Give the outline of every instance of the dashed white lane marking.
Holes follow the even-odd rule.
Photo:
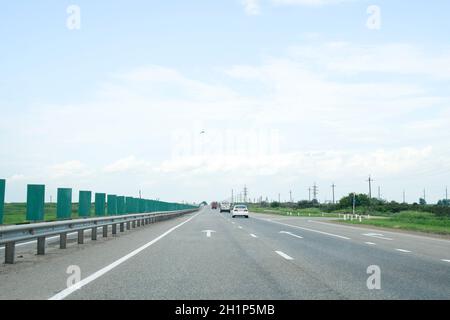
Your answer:
[[[181,223],[173,227],[167,231],[151,241],[128,254],[105,267],[92,274],[86,278],[82,280],[75,285],[69,287],[63,290],[57,294],[48,299],[51,300],[61,300],[95,280],[138,254],[149,247],[165,237],[183,225],[187,223],[199,215],[202,212],[200,212]]]
[[[254,234],[250,234],[250,236],[254,238],[259,238]]]
[[[365,242],[365,244],[370,245],[376,245],[376,243],[370,242]]]
[[[392,241],[394,239],[386,237],[382,234],[378,233],[365,233],[367,234],[362,234],[362,235],[375,238],[380,239]]]
[[[444,259],[442,259],[443,262],[447,262],[450,263],[450,260]]]
[[[276,223],[282,225],[300,229],[308,231],[326,235],[343,239],[347,240],[351,240],[351,238],[334,234],[321,231],[313,229],[302,227],[294,225],[287,224],[275,221],[271,221],[269,222]]]
[[[243,227],[242,226],[238,226],[239,229],[243,229]]]
[[[301,239],[303,239],[303,237],[292,233],[290,232],[282,231],[278,232],[281,234],[285,234]]]
[[[293,260],[293,258],[286,254],[281,251],[275,251],[276,253],[282,257],[287,260]]]
[[[411,251],[403,249],[394,249],[397,251],[405,253],[411,253]]]

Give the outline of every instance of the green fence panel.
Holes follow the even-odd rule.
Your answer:
[[[128,214],[133,213],[133,198],[131,197],[126,197],[126,203],[125,205],[126,209],[126,213]]]
[[[80,191],[79,194],[79,204],[78,213],[80,217],[88,217],[91,215],[92,199],[92,192],[90,191]]]
[[[122,196],[118,196],[117,199],[117,214],[121,215],[126,213],[125,199],[126,198]]]
[[[31,221],[40,221],[44,220],[44,213],[45,191],[45,185],[27,185],[27,201],[26,220]]]
[[[107,198],[107,211],[108,215],[117,215],[118,212],[117,207],[117,196],[115,195],[108,195]]]
[[[105,214],[105,210],[106,194],[104,193],[96,193],[95,196],[95,215],[98,216],[104,216]]]
[[[4,209],[5,193],[6,182],[4,179],[0,179],[0,225],[3,224]]]
[[[57,218],[58,220],[71,218],[72,208],[72,189],[68,188],[58,188],[57,193]]]
[[[139,213],[145,213],[145,199],[138,199],[138,205]]]

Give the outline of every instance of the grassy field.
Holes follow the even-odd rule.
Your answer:
[[[341,220],[338,222],[343,223],[353,224],[357,225],[360,224],[397,229],[416,231],[446,235],[450,235],[450,218],[436,216],[431,213],[411,211],[404,211],[399,213],[391,215],[391,217],[386,217],[375,219],[365,219],[361,222],[356,220],[350,221],[346,221]]]
[[[3,224],[6,225],[26,223],[26,203],[6,203],[4,210],[4,218]],[[45,210],[44,221],[56,221],[56,203],[49,204],[51,203],[45,203]],[[78,218],[78,204],[72,204],[72,218]],[[91,215],[95,214],[94,213],[94,208],[91,208]]]
[[[323,216],[330,217],[338,217],[338,214],[332,213],[333,214],[327,213],[322,213],[320,209],[316,208],[299,209],[279,208],[268,208],[254,207],[250,207],[250,211],[258,213],[272,214],[276,214],[286,216],[319,217]]]

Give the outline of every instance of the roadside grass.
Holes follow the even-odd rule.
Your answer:
[[[444,217],[438,217],[431,213],[412,211],[404,211],[391,215],[390,217],[386,217],[374,219],[363,219],[361,223],[356,219],[352,221],[346,220],[340,220],[337,222],[357,225],[359,224],[396,229],[415,231],[445,235],[450,235],[450,218]]]
[[[26,203],[5,203],[3,225],[8,225],[29,223],[26,220]],[[44,221],[48,222],[57,220],[56,215],[56,203],[46,203],[44,207]],[[78,218],[78,204],[74,203],[72,206],[72,213],[71,218],[73,219]],[[94,212],[94,208],[91,208],[91,216]]]
[[[322,212],[319,208],[295,209],[283,208],[268,208],[254,207],[250,207],[250,211],[258,213],[271,214],[275,214],[285,216],[289,216],[312,217],[323,217],[321,216],[330,217],[338,217],[338,214],[334,213],[326,213]]]

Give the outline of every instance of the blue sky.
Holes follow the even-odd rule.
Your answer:
[[[287,197],[290,189],[296,199],[307,198],[307,189],[315,180],[321,187],[320,200],[330,200],[330,184],[336,181],[338,196],[354,191],[366,192],[366,177],[372,173],[385,198],[400,200],[403,189],[407,189],[408,201],[416,201],[425,187],[431,201],[441,198],[449,179],[450,159],[448,128],[450,124],[449,87],[450,82],[449,3],[445,1],[286,0],[172,1],[18,1],[2,4],[0,16],[0,107],[3,115],[0,121],[0,173],[8,182],[7,197],[9,201],[24,200],[26,183],[46,183],[50,195],[58,185],[131,195],[143,188],[145,196],[179,201],[227,198],[231,188],[238,191],[247,183],[252,197],[265,196],[276,199],[279,192]],[[68,5],[77,5],[81,10],[80,30],[69,30],[66,25]],[[370,30],[366,25],[369,5],[377,5],[381,10],[381,30]]]

